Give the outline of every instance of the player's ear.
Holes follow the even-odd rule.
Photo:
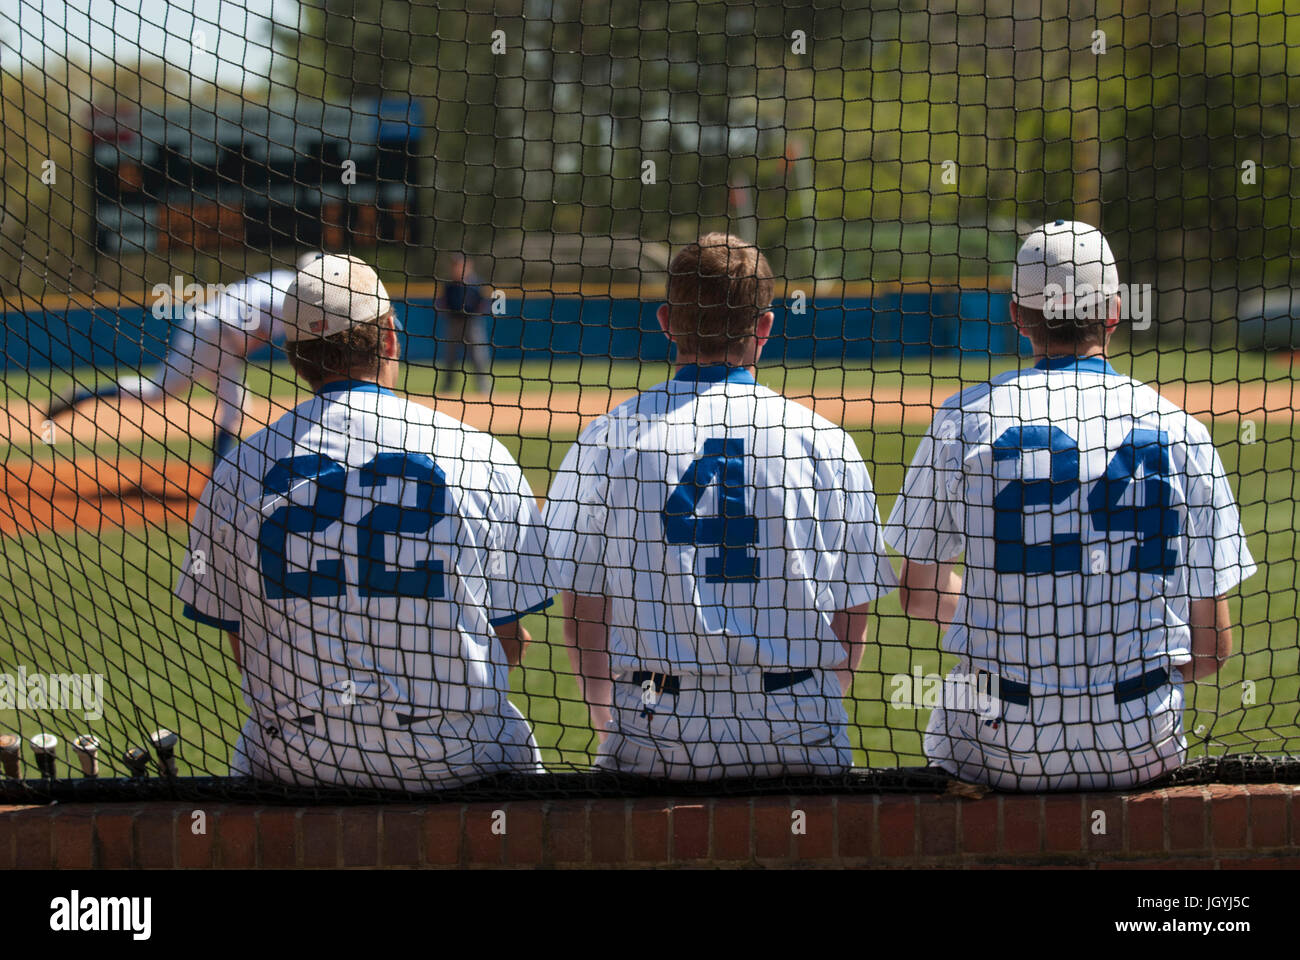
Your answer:
[[[767,311],[760,316],[757,322],[755,331],[760,347],[770,338],[775,316],[773,311]]]
[[[669,308],[667,304],[663,304],[658,309],[656,313],[656,317],[661,329],[670,341],[676,342],[670,329],[670,323]]]
[[[1120,295],[1116,294],[1113,299],[1109,315],[1106,324],[1106,332],[1108,336],[1115,330],[1119,322],[1121,316],[1122,306]]]

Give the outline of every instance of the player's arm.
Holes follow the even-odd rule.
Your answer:
[[[857,669],[865,652],[867,624],[870,607],[869,602],[848,610],[839,611],[833,615],[831,625],[834,634],[845,650],[848,658],[847,666],[837,671],[842,693],[846,695],[852,686],[853,676]]]
[[[592,725],[599,739],[604,740],[608,724],[612,719],[613,686],[608,648],[608,599],[602,596],[586,596],[565,591],[562,597],[566,614],[564,622],[564,635],[574,673],[578,677],[583,697],[589,707]]]
[[[510,668],[518,667],[522,661],[523,654],[528,646],[532,642],[532,638],[518,620],[510,623],[497,625],[493,628],[505,653],[507,662]]]
[[[1197,598],[1190,601],[1189,622],[1192,634],[1192,662],[1180,668],[1185,682],[1191,682],[1213,676],[1232,653],[1231,619],[1226,595],[1212,598]]]
[[[237,668],[242,671],[242,663],[241,659],[239,638],[238,634],[229,630],[227,634],[229,641],[233,659]]]
[[[911,618],[935,621],[943,630],[949,627],[954,619],[962,588],[962,580],[952,563],[930,564],[904,559],[900,574],[900,600],[904,613]]]

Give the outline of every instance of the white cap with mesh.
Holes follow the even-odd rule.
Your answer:
[[[1099,318],[1107,316],[1108,301],[1119,292],[1119,276],[1114,255],[1100,230],[1088,224],[1074,221],[1057,220],[1032,231],[1020,247],[1012,277],[1012,298],[1017,304],[1044,312],[1048,317]]]
[[[389,312],[391,300],[383,284],[373,269],[361,259],[350,255],[324,255],[308,263],[298,273],[286,294],[283,317],[286,340],[290,342],[306,339],[328,337],[346,330],[355,325],[375,323]]]

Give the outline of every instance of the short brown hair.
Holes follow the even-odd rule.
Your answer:
[[[755,333],[758,318],[771,306],[774,287],[771,268],[765,256],[753,245],[737,237],[720,232],[706,234],[679,252],[670,263],[668,286],[669,330],[677,341],[679,353],[710,359],[724,358],[735,343]]]
[[[303,339],[284,343],[286,354],[296,373],[310,384],[319,384],[340,376],[373,376],[378,374],[381,358],[382,339],[387,326],[384,321],[393,315],[391,311],[377,322],[356,324],[346,330],[328,337]]]
[[[1050,352],[1068,353],[1095,345],[1104,347],[1106,340],[1106,328],[1108,320],[1106,314],[1099,318],[1077,319],[1070,317],[1048,318],[1043,311],[1017,304],[1016,308],[1022,330],[1037,348],[1044,348]]]

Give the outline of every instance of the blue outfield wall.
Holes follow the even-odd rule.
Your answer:
[[[810,301],[800,310],[787,303],[778,303],[773,337],[764,353],[764,361],[793,363],[914,359],[970,353],[1019,354],[1027,351],[1008,320],[1009,294],[978,291],[935,293],[895,293],[869,298],[822,298]],[[651,361],[667,360],[670,348],[654,317],[660,301],[571,296],[531,295],[505,303],[505,314],[485,318],[496,358],[553,361],[582,356]],[[161,361],[172,322],[142,307],[70,307],[63,310],[6,312],[3,344],[5,369],[68,369],[84,365],[140,367]],[[430,299],[416,299],[396,304],[406,330],[405,358],[414,363],[430,363],[436,355],[441,325]]]

